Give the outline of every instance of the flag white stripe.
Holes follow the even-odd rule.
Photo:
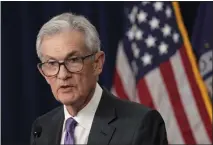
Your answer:
[[[184,141],[179,127],[175,116],[174,113],[171,102],[168,100],[170,100],[163,81],[162,78],[162,76],[158,68],[157,68],[149,72],[145,77],[145,81],[147,84],[150,94],[151,94],[154,105],[158,111],[159,111],[163,118],[165,122],[166,126],[167,134],[169,143],[176,144],[184,144]]]
[[[136,90],[136,98],[135,98],[135,102],[138,102],[139,103],[142,104],[142,102],[139,100],[139,94],[138,94],[138,91]],[[136,88],[137,89],[137,88]]]
[[[117,55],[116,68],[117,66],[117,72],[121,79],[121,80],[124,90],[130,101],[132,101],[140,103],[140,102],[136,94],[136,84],[134,74],[132,71],[127,59],[126,53],[124,52],[123,43],[119,43],[119,45]]]
[[[191,128],[197,144],[205,143],[210,144],[210,139],[209,141],[208,135],[203,123],[196,104],[195,99],[192,93],[188,79],[186,75],[185,68],[184,70],[183,64],[181,60],[181,57],[179,52],[177,52],[171,59],[171,64],[174,74],[178,89],[178,91],[180,94],[180,98],[182,103]]]
[[[111,89],[111,93],[117,97],[118,97],[117,93],[116,93],[114,85],[113,85]]]

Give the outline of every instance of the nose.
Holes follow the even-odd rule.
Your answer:
[[[61,65],[59,69],[58,75],[57,76],[58,78],[63,80],[70,76],[71,73],[69,72],[68,71],[65,67],[64,65]]]

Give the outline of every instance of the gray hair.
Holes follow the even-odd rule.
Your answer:
[[[92,52],[100,51],[100,41],[98,33],[95,27],[83,16],[79,15],[75,15],[71,13],[64,13],[54,17],[42,26],[37,36],[36,44],[37,54],[40,59],[41,59],[42,54],[41,53],[40,47],[44,36],[49,36],[62,32],[63,30],[68,28],[76,30],[84,33],[85,37],[85,44],[88,49]]]

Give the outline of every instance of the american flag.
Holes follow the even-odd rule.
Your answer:
[[[113,93],[121,98],[144,104],[159,111],[164,119],[167,131],[168,140],[170,144],[212,144],[212,120],[211,103],[209,102],[207,93],[197,68],[194,58],[181,17],[177,2],[136,2],[132,6],[125,9],[126,22],[125,31],[125,35],[119,43],[116,61],[116,66],[112,90]]]

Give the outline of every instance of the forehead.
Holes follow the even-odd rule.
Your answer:
[[[86,51],[84,33],[74,30],[66,30],[68,31],[63,31],[57,34],[56,34],[49,36],[44,36],[42,40],[41,47],[41,52],[43,57],[46,58],[50,57],[52,58],[59,59],[57,60],[63,59],[69,54],[73,52],[77,55],[80,55]]]

